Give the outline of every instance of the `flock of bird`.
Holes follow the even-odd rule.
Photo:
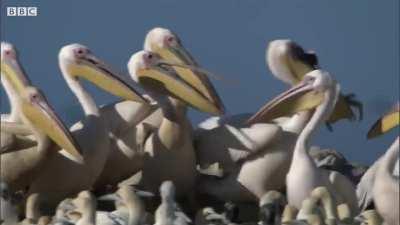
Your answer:
[[[10,103],[11,113],[1,115],[1,219],[3,224],[15,224],[140,225],[145,224],[166,225],[291,224],[342,224],[399,225],[399,137],[395,140],[383,156],[366,171],[359,182],[340,172],[323,168],[324,159],[317,160],[311,153],[312,137],[322,125],[331,124],[343,119],[355,119],[354,108],[362,105],[351,96],[342,94],[340,86],[331,74],[321,69],[315,52],[307,51],[291,40],[276,40],[269,43],[266,53],[268,67],[274,76],[291,87],[269,101],[255,113],[226,116],[223,102],[210,81],[211,73],[201,67],[184,47],[177,35],[165,28],[154,28],[145,36],[144,49],[131,56],[127,65],[130,76],[138,84],[134,87],[84,45],[72,44],[62,47],[58,56],[60,70],[68,86],[81,105],[85,116],[70,128],[66,127],[40,89],[34,86],[20,65],[15,47],[11,43],[1,42],[1,81]],[[376,122],[368,134],[368,138],[376,137],[399,125],[399,104]],[[80,82],[85,79],[103,90],[123,99],[118,102],[99,107]],[[214,115],[194,128],[186,114],[188,107]]]

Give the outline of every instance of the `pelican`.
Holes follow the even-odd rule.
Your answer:
[[[82,160],[82,151],[78,143],[58,117],[40,90],[32,86],[27,86],[19,93],[18,106],[20,109],[20,117],[24,125],[27,126],[34,136],[37,144],[32,147],[24,147],[24,143],[19,143],[9,152],[1,155],[1,178],[10,185],[12,190],[24,190],[35,179],[43,172],[43,166],[51,156],[61,150],[59,146],[65,149],[76,162],[81,164]],[[6,132],[10,132],[14,134],[18,134],[18,130],[11,125],[6,127]],[[53,140],[57,145],[53,144]]]
[[[105,185],[110,184],[112,185],[138,172],[143,167],[143,156],[139,154],[141,146],[149,133],[153,129],[160,127],[163,116],[160,108],[156,105],[148,111],[153,113],[145,119],[141,121],[137,119],[133,122],[128,122],[129,126],[122,126],[118,130],[125,131],[115,134],[116,142],[105,165],[103,172],[96,183],[96,187],[101,189]],[[144,43],[144,50],[157,53],[161,56],[161,58],[171,64],[179,77],[183,80],[196,87],[198,91],[211,101],[215,103],[223,113],[224,109],[223,104],[205,73],[198,72],[198,66],[189,52],[185,49],[177,35],[173,33],[169,30],[164,28],[153,28],[146,36]],[[129,103],[118,103],[115,107],[119,107],[118,112],[123,113],[129,112],[138,107],[131,104],[126,107],[121,105]],[[137,116],[138,112],[135,111],[129,114],[131,118],[143,118],[143,116]],[[140,112],[147,112],[142,106]]]
[[[376,172],[384,156],[382,156],[371,166],[363,176],[357,186],[357,194],[359,201],[359,205],[362,210],[366,209],[373,203],[373,199],[372,188],[375,182]],[[368,134],[368,138],[374,138],[379,136],[391,130],[395,127],[399,125],[400,111],[400,104],[399,102],[395,105],[394,109],[389,112],[374,124],[374,125],[371,129]],[[399,160],[397,160],[396,165],[393,171],[393,175],[399,177]]]
[[[142,179],[141,183],[142,189],[155,193],[162,182],[169,179],[174,182],[177,188],[176,192],[178,197],[182,197],[186,196],[193,191],[194,183],[197,176],[195,155],[192,143],[192,128],[190,122],[186,117],[186,106],[190,106],[204,112],[216,115],[221,113],[221,107],[211,101],[198,91],[197,86],[181,79],[157,54],[146,51],[139,51],[132,56],[128,63],[128,69],[133,80],[140,83],[162,109],[163,117],[162,121],[159,127],[154,129],[150,129],[143,145],[143,150],[146,154],[144,165],[142,171]]]
[[[377,211],[373,210],[365,210],[367,211],[363,211],[360,215],[355,218],[355,220],[359,221],[361,225],[381,225],[383,221],[382,220],[382,219],[378,213]]]
[[[206,167],[214,163],[219,163],[225,175],[221,181],[203,176],[200,182],[199,190],[223,200],[238,201],[251,201],[255,202],[270,190],[282,190],[285,185],[285,176],[289,168],[296,138],[306,124],[310,117],[310,112],[304,111],[292,117],[288,117],[274,121],[265,120],[250,126],[245,125],[245,121],[250,118],[252,114],[243,114],[230,117],[209,119],[200,124],[195,134],[195,140],[196,154],[200,167]],[[315,60],[310,60],[311,56],[304,52],[296,51],[298,49],[291,45],[287,45],[282,57],[287,56],[283,59],[275,60],[274,66],[271,70],[275,76],[289,80],[303,72],[305,68],[315,68]],[[290,58],[293,63],[287,63]],[[279,71],[275,67],[281,68]]]
[[[40,205],[39,207],[40,200],[36,199],[41,197],[40,196],[38,193],[37,193],[36,193],[29,195],[26,201],[25,218],[22,222],[22,224],[32,224],[36,223],[41,216]]]
[[[291,40],[275,40],[269,43],[266,53],[266,61],[272,73],[275,77],[283,82],[292,86],[298,84],[304,77],[307,73],[319,68],[317,55],[312,51],[305,51],[298,44]],[[339,94],[338,100],[332,113],[327,120],[328,125],[334,123],[342,119],[347,119],[352,120],[356,117],[351,107],[356,107],[359,111],[359,117],[362,118],[362,104],[354,99],[354,95],[352,94],[345,96],[343,94]],[[308,62],[306,64],[302,62]],[[294,71],[293,68],[297,68]]]
[[[209,207],[204,207],[206,208],[203,208],[196,213],[194,225],[209,225],[214,224],[225,225],[229,225],[229,224],[233,225],[235,223],[232,223],[228,217],[224,214],[218,214],[213,208]]]
[[[45,164],[41,173],[32,183],[29,189],[29,193],[40,193],[44,197],[42,199],[43,207],[51,209],[61,200],[68,196],[79,192],[79,191],[91,188],[102,170],[109,153],[110,147],[109,131],[111,122],[109,118],[105,118],[100,115],[99,109],[90,95],[83,87],[80,82],[80,79],[84,79],[93,83],[100,88],[114,95],[125,99],[139,102],[143,104],[147,104],[147,100],[142,97],[139,93],[111,70],[110,67],[96,57],[91,52],[87,47],[80,44],[70,44],[62,48],[59,53],[59,65],[64,78],[70,89],[74,93],[82,107],[86,118],[72,126],[71,130],[82,148],[84,163],[78,163],[70,159],[69,155],[62,151],[58,154],[54,154]]]
[[[211,118],[201,123],[195,133],[195,140],[196,156],[201,167],[206,167],[214,163],[220,163],[223,171],[227,174],[223,180],[208,179],[204,178],[200,186],[203,191],[224,200],[247,201],[255,201],[270,190],[280,190],[284,188],[285,182],[284,178],[289,168],[296,138],[305,126],[311,115],[309,111],[303,111],[291,117],[282,117],[272,121],[264,120],[249,127],[245,123],[253,114],[242,114],[220,118]],[[318,61],[315,54],[304,50],[294,42],[286,40],[271,41],[266,54],[267,63],[273,75],[284,82],[294,86],[304,77],[304,74],[318,67]]]
[[[166,28],[156,27],[149,31],[146,36],[144,44],[144,50],[159,54],[161,58],[176,64],[172,66],[178,76],[182,79],[196,87],[198,92],[202,94],[218,108],[220,112],[225,113],[225,108],[221,100],[212,84],[208,78],[208,74],[200,69],[198,64],[189,52],[185,48],[179,37],[174,33]],[[190,67],[183,67],[180,65],[186,65]]]
[[[270,191],[263,196],[262,196],[259,203],[260,211],[260,225],[268,225],[281,224],[282,222],[282,215],[285,207],[287,203],[285,198],[280,192],[274,191]]]
[[[95,197],[90,191],[84,190],[86,191],[82,191],[71,201],[72,205],[71,211],[68,213],[72,214],[76,214],[77,218],[77,219],[74,224],[79,225],[96,225],[96,212],[97,202]]]
[[[399,176],[392,175],[399,157],[399,145],[400,139],[398,136],[394,142],[378,162],[380,163],[376,166],[372,190],[372,196],[377,210],[384,220],[384,224],[393,225],[399,225],[399,192]],[[399,117],[400,113],[398,108],[386,115],[376,123],[374,125],[368,133],[369,138],[375,137],[399,125]]]
[[[17,89],[31,84],[29,80],[25,75],[22,68],[18,62],[18,54],[15,48],[12,44],[5,42],[1,42],[1,82],[3,86],[7,96],[9,100],[11,110],[10,114],[1,114],[1,121],[12,122],[21,122],[21,119],[19,118],[20,112],[18,111],[19,107],[16,105],[18,101],[16,98],[18,98]],[[10,81],[13,80],[14,84]]]
[[[107,225],[122,224],[131,225],[152,224],[151,219],[151,215],[145,211],[145,206],[140,197],[151,197],[155,196],[151,193],[137,190],[133,187],[129,185],[122,185],[115,194],[110,194],[102,197],[98,200],[111,200],[115,201],[116,210],[112,212],[104,212],[98,211],[96,216],[97,224],[102,225]],[[117,222],[120,221],[121,223]]]
[[[23,72],[22,68],[18,62],[18,56],[17,52],[15,48],[12,44],[5,42],[1,42],[1,82],[4,88],[6,94],[9,100],[11,110],[10,114],[1,114],[1,122],[21,123],[20,114],[19,108],[17,104],[18,102],[18,96],[17,92],[16,87],[23,87],[31,84],[30,82]],[[14,134],[5,132],[1,132],[1,153],[6,152],[14,148],[16,144],[24,141],[28,144],[27,146],[36,144],[35,142],[25,138],[17,136]],[[26,135],[31,133],[28,128]],[[27,128],[23,126],[19,126],[22,128]],[[2,131],[9,129],[2,129]]]
[[[3,223],[6,225],[10,224],[14,224],[18,222],[18,211],[17,206],[13,198],[12,192],[9,187],[8,184],[0,180],[0,223],[3,224]]]
[[[324,170],[317,167],[308,152],[309,145],[311,136],[315,133],[317,128],[326,120],[334,108],[340,89],[339,85],[333,80],[328,72],[320,70],[315,70],[306,74],[303,81],[297,85],[273,100],[247,122],[251,124],[270,117],[274,118],[296,112],[315,108],[315,111],[307,124],[297,138],[291,165],[286,178],[288,203],[300,209],[303,200],[307,198],[315,187],[320,186],[326,186],[333,195],[338,204],[343,203],[347,203],[351,209],[354,216],[358,211],[355,189],[350,181],[344,176],[337,172]]]
[[[186,216],[179,206],[175,201],[175,188],[174,184],[170,181],[164,181],[160,187],[160,193],[162,201],[160,205],[157,209],[155,213],[155,225],[183,225],[188,224],[192,222],[190,218]]]
[[[81,151],[76,141],[68,131],[65,126],[58,117],[40,90],[32,86],[19,63],[16,50],[11,44],[6,43],[2,43],[1,76],[2,82],[10,99],[12,106],[12,111],[10,117],[1,123],[2,148],[2,152],[9,152],[1,155],[1,176],[3,180],[9,184],[13,191],[24,189],[35,179],[43,164],[50,156],[58,150],[60,150],[58,146],[53,144],[53,141],[70,153],[73,158],[79,162],[82,161]],[[33,135],[33,138],[26,138],[19,135]],[[3,143],[5,135],[7,142]]]

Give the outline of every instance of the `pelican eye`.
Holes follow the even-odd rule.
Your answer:
[[[88,50],[81,48],[77,48],[79,49],[75,49],[74,52],[75,56],[79,58],[83,58],[88,52]]]
[[[30,100],[33,102],[37,102],[40,98],[38,94],[36,93],[32,94],[31,93]]]
[[[315,81],[315,77],[308,76],[304,78],[304,82],[309,83],[311,83]]]

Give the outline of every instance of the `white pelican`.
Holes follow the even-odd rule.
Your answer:
[[[155,212],[155,225],[184,225],[189,224],[192,222],[190,218],[186,216],[179,206],[175,201],[175,188],[174,184],[170,181],[164,181],[160,187],[160,193],[162,201],[160,205]]]
[[[96,212],[97,202],[95,196],[89,191],[81,191],[71,202],[73,207],[69,213],[74,214],[78,217],[74,224],[77,225],[96,225]]]
[[[51,159],[46,162],[40,175],[31,185],[29,191],[31,193],[39,193],[43,196],[42,200],[44,207],[52,209],[59,201],[72,194],[91,188],[102,170],[110,149],[110,145],[109,130],[111,121],[107,118],[101,116],[98,108],[90,94],[86,92],[80,82],[80,78],[85,79],[93,83],[102,89],[114,95],[127,99],[143,103],[148,102],[142,96],[112,71],[106,64],[95,57],[86,46],[78,44],[70,44],[61,49],[59,55],[59,62],[62,73],[66,82],[79,101],[83,109],[85,116],[84,120],[77,123],[71,128],[82,149],[84,159],[84,163],[78,163],[69,159],[68,154],[54,154]]]
[[[122,102],[116,104],[117,112],[124,117],[127,125],[122,124],[118,129],[119,133],[112,133],[115,138],[115,143],[101,175],[96,183],[96,187],[100,189],[106,185],[113,185],[139,171],[143,165],[143,156],[140,152],[141,145],[149,133],[149,130],[160,126],[163,116],[159,107],[155,106],[147,111],[156,110],[152,114],[135,127],[139,120],[137,119],[133,122],[127,122],[135,118],[144,118],[137,114],[141,114],[131,109],[139,108],[131,103]],[[205,73],[201,73],[195,70],[197,65],[190,53],[186,50],[177,36],[167,29],[161,28],[153,28],[146,36],[144,44],[144,50],[157,53],[165,60],[176,65],[172,66],[179,77],[195,87],[207,98],[218,106],[223,111],[223,104]],[[146,113],[146,107],[139,106],[140,112]],[[129,116],[125,116],[129,112]]]
[[[23,125],[27,126],[34,136],[37,144],[32,147],[28,147],[24,146],[24,140],[20,139],[16,140],[17,144],[7,153],[1,154],[1,178],[10,185],[11,189],[15,191],[27,188],[33,180],[43,172],[42,167],[51,156],[60,150],[60,145],[67,152],[78,162],[82,162],[82,152],[78,144],[68,130],[55,113],[41,92],[37,88],[30,86],[26,86],[19,94],[17,105],[20,109],[20,116]],[[6,132],[10,132],[14,134],[18,134],[19,128],[19,124],[13,124],[16,126],[11,125],[6,127]],[[52,140],[59,145],[53,144]],[[4,121],[3,123],[10,124]]]
[[[361,225],[381,225],[382,223],[383,222],[381,217],[376,210],[365,210],[367,211],[363,211],[360,215],[355,218],[356,221],[359,221]]]
[[[0,223],[2,224],[4,223],[5,225],[14,224],[18,222],[18,211],[17,206],[13,198],[13,193],[8,186],[8,184],[0,180]]]
[[[373,197],[372,188],[374,184],[376,175],[377,168],[378,168],[382,160],[383,156],[381,156],[365,173],[357,186],[357,194],[359,201],[359,207],[363,210],[367,209],[373,202]],[[389,112],[374,124],[374,125],[371,129],[368,134],[368,138],[374,138],[380,135],[389,131],[395,127],[399,125],[400,111],[400,104],[399,102],[395,105],[394,109]],[[396,165],[393,171],[393,175],[399,177],[399,160],[397,160]]]
[[[150,224],[154,223],[151,220],[153,219],[151,215],[145,211],[145,206],[140,197],[151,197],[155,196],[151,193],[137,190],[133,187],[129,185],[122,185],[116,193],[103,196],[98,200],[110,200],[115,201],[116,210],[112,212],[106,212],[98,211],[96,216],[97,224],[100,225],[113,225],[120,224],[133,225]]]
[[[178,64],[172,66],[179,77],[197,88],[197,91],[204,95],[206,98],[217,106],[220,112],[224,113],[225,109],[223,104],[215,89],[209,80],[206,73],[198,69],[198,64],[188,51],[186,50],[178,36],[168,29],[157,27],[149,31],[146,36],[144,44],[144,50],[157,53],[161,56],[161,58],[173,63]],[[185,65],[190,66],[187,68],[183,67],[178,65]]]
[[[204,178],[200,189],[205,192],[221,199],[241,201],[255,201],[270,190],[278,190],[283,188],[285,183],[284,177],[288,171],[296,138],[306,124],[310,116],[310,112],[304,111],[292,117],[279,118],[267,125],[268,119],[248,127],[244,121],[250,118],[252,114],[243,114],[219,118],[211,118],[201,123],[195,133],[195,141],[196,155],[201,168],[214,163],[220,163],[223,171],[228,175],[222,180],[208,179]],[[318,67],[318,60],[314,53],[305,51],[294,42],[287,40],[272,41],[268,48],[266,55],[267,63],[273,75],[284,82],[293,85],[301,81],[306,73]],[[338,117],[330,122],[334,122],[343,116],[350,118],[353,114],[345,103],[339,110]]]
[[[256,123],[271,116],[274,118],[296,112],[315,108],[313,115],[298,137],[296,143],[291,165],[288,173],[286,177],[288,203],[300,209],[303,200],[309,196],[312,190],[318,186],[326,186],[333,195],[338,204],[345,202],[351,207],[353,215],[358,214],[357,200],[354,187],[351,182],[344,176],[337,172],[324,170],[317,167],[308,153],[308,150],[311,136],[328,117],[334,108],[339,92],[339,87],[327,72],[320,70],[314,70],[306,75],[303,81],[280,96],[273,100],[248,121],[250,123]]]
[[[206,167],[214,163],[219,163],[226,175],[220,180],[205,177],[201,180],[199,191],[205,192],[223,200],[242,201],[256,201],[270,190],[280,190],[284,188],[285,182],[285,176],[289,168],[296,137],[300,133],[310,117],[310,112],[304,111],[290,118],[281,118],[268,124],[269,120],[264,120],[251,126],[246,125],[245,121],[250,118],[252,114],[244,114],[221,118],[212,118],[201,123],[195,134],[195,140],[196,156],[201,167]],[[268,63],[273,74],[283,81],[295,80],[297,76],[316,67],[315,55],[307,53],[297,46],[287,43],[274,52],[276,56],[272,58],[268,57]]]
[[[399,157],[399,145],[400,139],[398,136],[394,142],[379,161],[379,163],[376,167],[372,189],[372,196],[377,210],[382,217],[385,224],[392,225],[399,225],[400,221],[399,214],[399,176],[392,175]],[[394,127],[399,125],[399,117],[400,113],[398,109],[386,115],[376,123],[374,125],[368,134],[368,138],[374,137],[382,133],[386,132]]]
[[[29,195],[26,201],[25,215],[25,219],[22,222],[22,224],[33,224],[39,221],[37,219],[41,217],[41,213],[39,203],[40,201],[36,198],[40,198],[40,196],[38,193],[34,193],[34,194]]]
[[[304,77],[307,73],[319,68],[317,55],[312,51],[306,51],[300,46],[292,40],[275,40],[270,42],[266,52],[266,62],[273,75],[278,79],[287,84],[292,86],[298,84]],[[346,96],[340,94],[334,109],[327,121],[329,124],[337,122],[338,120],[345,119],[353,120],[355,117],[351,107],[356,107],[359,111],[359,117],[362,118],[362,104],[354,99],[354,95],[350,94]]]
[[[163,118],[159,127],[154,129],[150,129],[144,144],[142,151],[146,153],[146,157],[142,171],[142,179],[141,184],[144,189],[155,193],[163,181],[168,180],[173,181],[177,188],[177,196],[181,197],[186,196],[193,191],[194,183],[196,179],[196,163],[194,149],[192,143],[192,128],[190,122],[186,116],[186,106],[190,106],[205,112],[213,114],[221,114],[220,106],[215,104],[198,91],[197,86],[180,78],[170,66],[156,54],[148,51],[140,51],[132,56],[128,64],[128,69],[133,79],[141,84],[147,92],[151,94],[161,108],[163,113]]]
[[[16,105],[18,101],[16,98],[18,98],[15,88],[10,82],[10,77],[14,76],[18,78],[22,85],[30,85],[30,81],[28,79],[24,74],[22,69],[18,62],[18,54],[16,50],[12,44],[5,42],[1,42],[1,82],[3,86],[7,96],[9,100],[11,110],[10,114],[1,114],[1,121],[14,122],[21,122],[19,115],[18,109],[20,109]]]
[[[258,224],[263,225],[282,224],[282,215],[285,207],[287,203],[285,198],[284,195],[279,192],[275,191],[270,191],[260,198],[259,206],[260,210],[260,223]]]
[[[1,42],[1,82],[4,88],[6,94],[8,98],[11,110],[10,114],[1,114],[1,122],[8,122],[21,123],[19,107],[18,106],[18,96],[16,88],[11,82],[13,79],[15,84],[19,87],[30,85],[30,81],[28,79],[25,75],[18,61],[18,56],[17,52],[15,48],[12,44],[5,42]],[[18,138],[25,140],[27,143],[30,142],[31,146],[36,144],[34,142],[24,138],[15,136],[15,134],[3,132],[1,132],[1,152],[6,152],[15,147],[14,145],[19,142],[20,144],[23,140],[18,140]],[[30,132],[28,128],[28,135]]]

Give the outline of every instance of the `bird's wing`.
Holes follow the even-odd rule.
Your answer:
[[[329,180],[332,186],[334,191],[336,192],[331,194],[339,194],[343,201],[349,205],[352,211],[353,215],[355,215],[359,213],[359,208],[357,202],[357,197],[355,189],[355,187],[351,181],[345,176],[338,172],[334,171],[330,171],[329,174]]]
[[[370,204],[372,204],[373,200],[373,194],[372,189],[374,182],[377,169],[381,160],[381,158],[380,158],[365,172],[357,186],[356,191],[358,199],[358,204],[361,210],[363,210],[367,209]]]
[[[228,162],[239,162],[255,153],[259,152],[279,138],[283,134],[281,127],[275,124],[260,123],[248,126],[244,123],[252,114],[241,114],[239,115],[224,117],[213,117],[200,124],[198,129],[194,132],[194,143],[200,166],[205,167],[213,163],[221,163],[221,166],[224,170],[232,165],[227,165]]]

